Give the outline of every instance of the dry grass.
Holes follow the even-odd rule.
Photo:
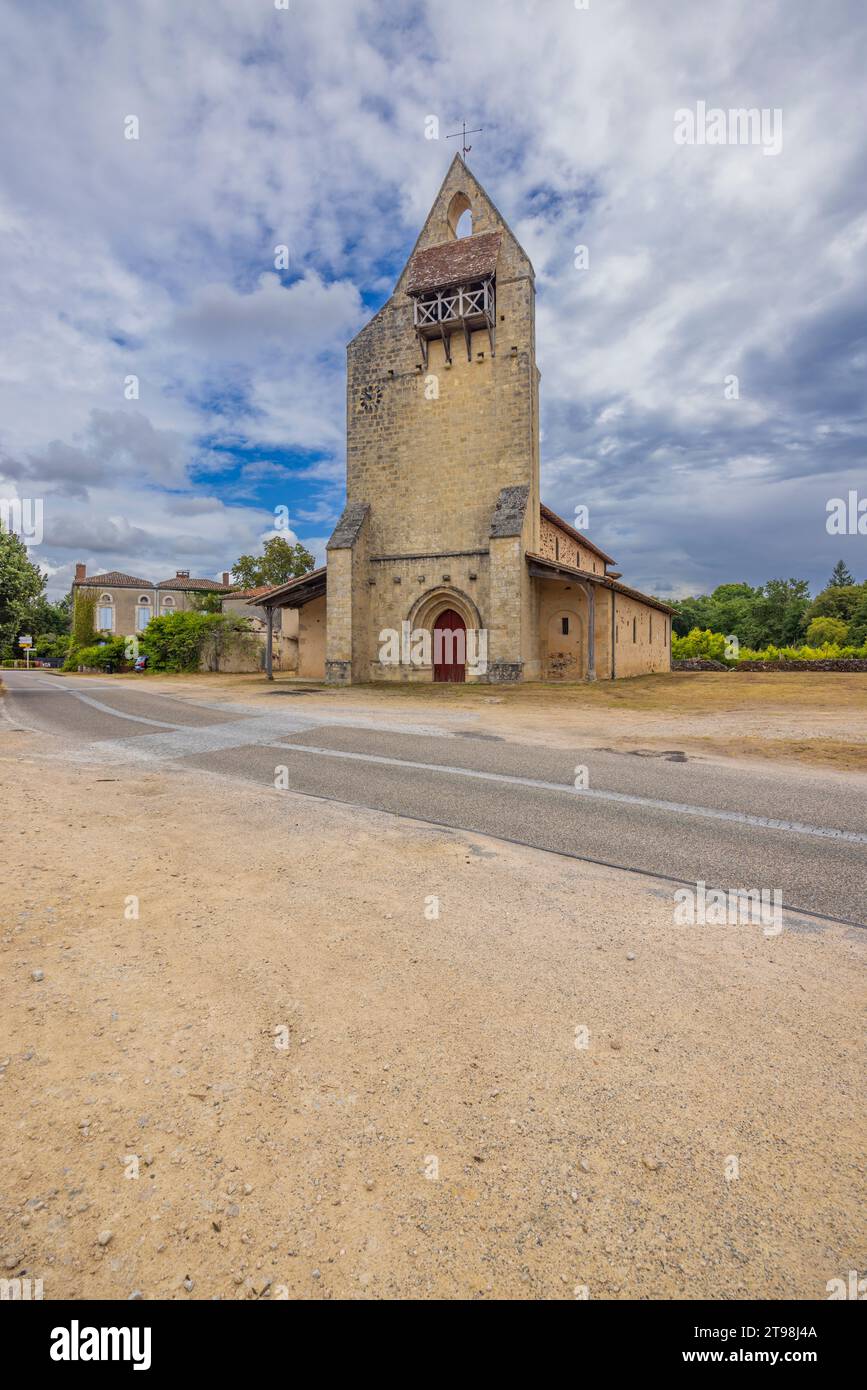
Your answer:
[[[758,707],[765,710],[772,706],[796,706],[800,709],[836,711],[845,708],[867,711],[867,673],[751,672],[674,672],[614,681],[547,684],[530,682],[514,686],[406,684],[383,683],[352,688],[447,702],[475,702],[495,695],[518,707],[542,706],[642,710],[665,712],[704,713]]]

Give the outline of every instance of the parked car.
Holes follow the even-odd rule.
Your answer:
[[[134,671],[138,673],[142,673],[147,669],[148,663],[148,657],[145,655],[140,655],[135,659],[134,666]]]

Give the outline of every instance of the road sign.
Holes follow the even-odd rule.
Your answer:
[[[19,646],[28,648],[33,645],[31,635],[21,635],[18,640]]]

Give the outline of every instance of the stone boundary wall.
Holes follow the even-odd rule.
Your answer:
[[[838,672],[867,672],[867,658],[848,658],[801,660],[743,660],[732,666],[728,666],[710,659],[693,657],[672,661],[671,671],[723,671],[730,670],[736,672],[765,671],[770,672],[795,671]]]
[[[867,658],[837,658],[835,659],[795,660],[782,659],[774,661],[752,660],[741,661],[733,669],[737,671],[788,671],[867,672]]]

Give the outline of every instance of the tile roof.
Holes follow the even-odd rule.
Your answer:
[[[257,598],[269,593],[276,588],[281,586],[273,585],[261,585],[242,590],[234,590],[226,596],[233,598],[237,598],[249,600]]]
[[[112,571],[93,576],[87,576],[83,579],[74,581],[76,585],[108,587],[132,587],[150,589],[154,587],[151,581],[115,571]]]
[[[408,294],[417,294],[432,290],[448,288],[478,280],[494,274],[502,235],[499,231],[473,235],[437,245],[414,253],[410,259],[406,287]]]
[[[311,593],[308,597],[318,596],[319,592],[325,592],[327,566],[323,566],[295,577],[283,585],[277,586],[272,589],[268,597],[272,599],[276,597],[282,598],[287,595],[291,597],[294,590],[305,591],[305,586],[309,585],[316,593]],[[307,602],[307,596],[303,601]]]
[[[73,582],[78,586],[131,587],[146,589],[163,589],[187,591],[192,590],[229,591],[231,587],[221,581],[192,577],[181,578],[177,577],[155,584],[149,580],[116,571],[112,571],[88,577]]]
[[[547,557],[527,551],[524,558],[528,564],[540,566],[554,574],[569,575],[592,582],[599,587],[610,589],[669,614],[674,614],[675,610],[657,598],[626,586],[607,575],[602,575],[584,570],[560,561],[555,561]]]
[[[155,587],[159,589],[163,589],[187,591],[196,590],[229,592],[231,586],[222,582],[209,579],[192,577],[177,577],[159,582]]]

